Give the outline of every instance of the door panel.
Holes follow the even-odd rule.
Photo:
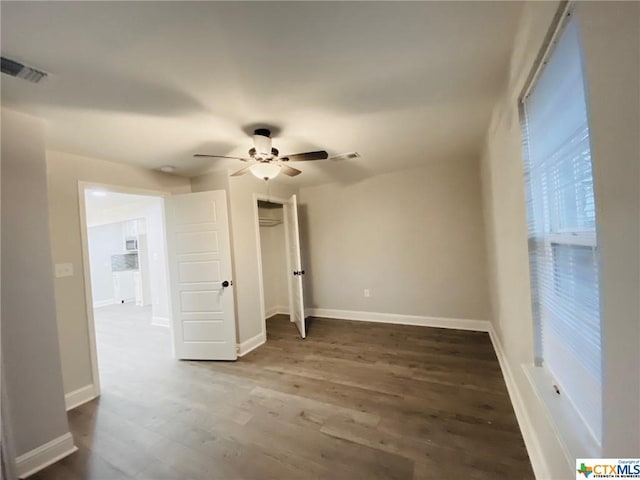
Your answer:
[[[215,251],[219,250],[217,231],[206,231],[204,232],[192,232],[179,234],[177,238],[178,244],[178,249],[184,254],[190,254],[205,253],[212,250]]]
[[[296,194],[292,196],[284,206],[284,218],[289,282],[290,316],[292,322],[294,322],[302,338],[306,338],[306,329],[304,313],[303,286],[303,271],[301,263],[301,259],[299,237],[299,231]]]
[[[215,282],[222,281],[220,269],[220,261],[209,261],[207,262],[184,262],[179,265],[179,278],[181,282]]]
[[[182,359],[217,360],[236,360],[235,316],[231,277],[232,272],[226,201],[226,191],[213,191],[172,196],[165,200],[166,209],[167,241],[173,317],[174,348],[176,357]],[[231,285],[225,288],[222,284],[226,279]]]
[[[218,293],[214,291],[199,291],[195,292],[183,291],[181,294],[181,310],[183,314],[194,313],[199,313],[212,316],[220,315],[223,313],[221,309],[220,299]],[[189,317],[189,315],[185,315],[185,319]]]
[[[218,322],[212,321],[185,321],[183,324],[183,337],[185,341],[215,341],[223,335],[224,335],[224,324],[222,320]]]

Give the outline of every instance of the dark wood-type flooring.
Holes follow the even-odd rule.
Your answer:
[[[171,358],[168,328],[149,326],[150,310],[129,305],[118,305],[97,310],[97,335],[103,396],[69,412],[69,424],[79,451],[31,477],[35,480],[64,479],[203,479],[358,479],[517,480],[534,478],[492,345],[486,333],[313,318],[309,320],[309,338],[301,341],[288,317],[278,316],[268,320],[268,343],[235,362],[176,361]]]

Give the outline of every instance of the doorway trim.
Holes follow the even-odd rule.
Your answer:
[[[258,200],[281,204],[284,207],[288,200],[283,198],[257,193],[253,193],[253,198],[254,220],[255,227],[258,268],[258,276],[259,294],[260,308],[262,323],[262,337],[266,340],[266,313],[264,301],[264,285],[262,263],[262,250],[260,234],[259,215]]]
[[[112,193],[141,195],[158,197],[163,198],[171,195],[171,192],[127,187],[123,186],[83,181],[78,181],[78,198],[80,221],[82,256],[82,269],[84,280],[86,312],[91,362],[91,378],[92,384],[65,394],[66,409],[70,410],[95,398],[100,396],[101,391],[97,355],[97,349],[91,278],[88,241],[88,231],[85,195],[88,189],[100,189]],[[160,206],[164,217],[164,201]],[[166,230],[164,242],[166,243]],[[170,330],[173,336],[172,327]]]
[[[2,428],[0,434],[0,455],[2,458],[2,465],[0,465],[0,478],[4,478],[3,475],[9,480],[17,478],[17,459],[15,450],[13,430],[11,423],[11,413],[5,379],[5,369],[0,370],[0,412]],[[0,351],[0,359],[4,365],[2,353]]]

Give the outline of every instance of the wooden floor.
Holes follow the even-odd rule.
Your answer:
[[[171,358],[168,329],[149,325],[150,311],[126,304],[99,309],[96,316],[102,393],[101,398],[69,412],[69,424],[79,451],[31,477],[38,480],[51,479],[363,479],[514,480],[534,478],[497,361],[487,333],[310,318],[307,339],[302,341],[287,317],[279,316],[268,320],[268,343],[236,362],[210,362],[176,361]]]

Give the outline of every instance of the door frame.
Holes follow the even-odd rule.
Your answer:
[[[259,294],[260,308],[262,323],[262,334],[266,340],[266,314],[264,296],[264,285],[262,263],[262,250],[260,234],[259,215],[258,200],[281,204],[284,207],[288,200],[283,198],[257,193],[253,193],[254,224],[255,226],[256,242],[258,266],[258,276]],[[290,296],[289,288],[288,290],[288,296]],[[286,237],[284,241],[288,241]]]
[[[164,218],[164,198],[171,195],[171,192],[127,187],[123,186],[83,181],[78,181],[78,198],[80,221],[82,256],[82,270],[84,278],[85,298],[91,365],[91,374],[93,390],[91,398],[87,398],[86,402],[101,395],[101,391],[98,364],[92,289],[88,241],[88,231],[85,195],[87,190],[94,189],[100,189],[106,192],[140,195],[158,197],[162,198],[161,206],[162,214]],[[173,349],[173,329],[170,322],[171,344]],[[166,252],[166,224],[163,229],[164,240]]]
[[[13,430],[11,423],[11,411],[9,403],[5,377],[5,368],[0,371],[0,422],[1,426],[0,439],[0,453],[5,461],[4,468],[0,465],[0,478],[6,474],[7,480],[12,480],[17,478],[16,456],[15,445]],[[0,360],[4,366],[2,353],[0,351]]]

